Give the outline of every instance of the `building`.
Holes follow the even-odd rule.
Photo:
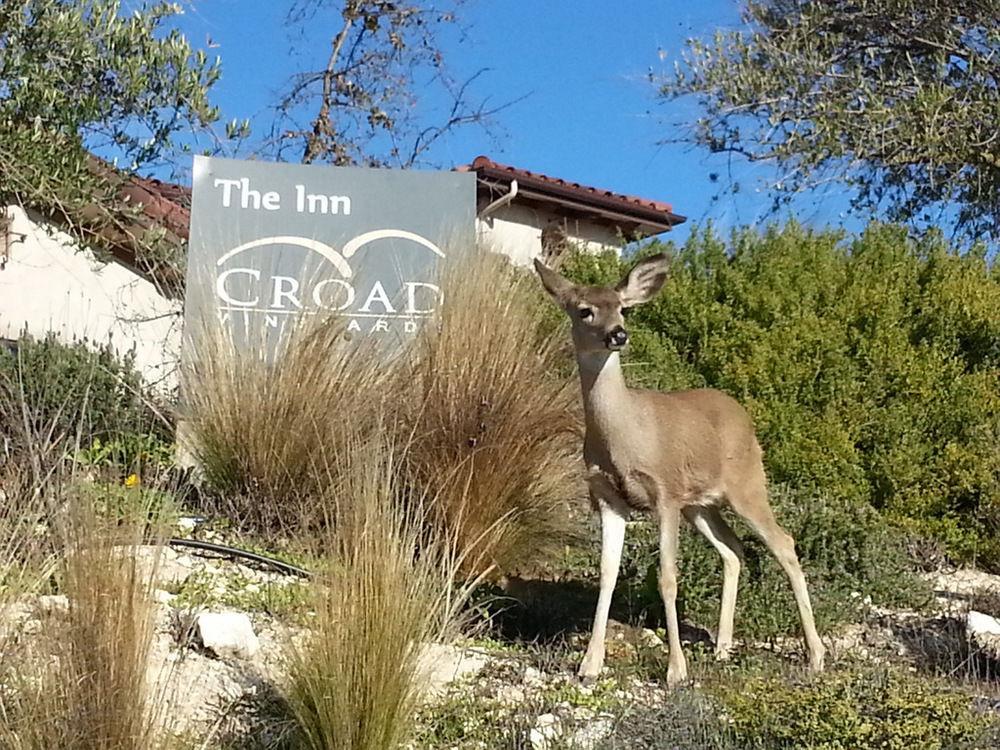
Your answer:
[[[134,236],[150,227],[162,228],[179,245],[187,239],[189,216],[189,191],[182,187],[148,179],[132,178],[122,187],[124,195],[142,209],[136,225],[114,235],[105,235],[110,241],[110,256],[101,259],[60,228],[58,224],[14,204],[0,209],[0,341],[16,339],[25,331],[38,338],[52,332],[63,341],[86,340],[97,344],[110,343],[118,352],[135,351],[135,365],[149,383],[169,389],[176,383],[175,374],[179,356],[182,303],[179,279],[169,271],[143,271],[136,257]]]
[[[477,173],[477,205],[479,238],[488,246],[509,256],[517,263],[525,265],[537,256],[551,264],[556,263],[559,255],[568,245],[575,245],[593,251],[618,250],[628,241],[660,234],[685,221],[685,217],[674,213],[670,204],[579,184],[495,162],[484,156],[479,156],[469,165],[458,169]]]
[[[181,282],[171,271],[143,268],[136,258],[134,238],[151,227],[161,228],[181,247],[188,237],[190,188],[142,178],[130,178],[122,184],[123,195],[142,209],[136,225],[110,236],[111,256],[101,260],[51,221],[10,204],[0,214],[0,341],[16,339],[25,331],[39,338],[51,331],[64,341],[84,339],[97,343],[109,342],[120,352],[134,350],[138,369],[149,383],[169,389],[175,385],[180,351],[182,310]],[[617,249],[627,240],[659,234],[684,221],[668,204],[594,188],[497,163],[482,155],[460,170],[477,174],[478,237],[490,247],[525,265],[536,256],[555,264],[561,252],[573,243],[592,250]]]

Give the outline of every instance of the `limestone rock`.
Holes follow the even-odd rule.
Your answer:
[[[44,595],[38,597],[37,603],[39,612],[44,616],[48,617],[57,616],[65,616],[69,611],[69,603],[68,598],[64,595]]]
[[[195,628],[201,645],[221,658],[232,657],[246,659],[252,658],[259,650],[260,644],[247,614],[235,612],[203,612],[196,617]]]
[[[438,694],[449,684],[464,677],[476,674],[487,664],[487,658],[476,652],[441,643],[426,643],[423,647],[418,666],[426,692],[430,695]]]
[[[557,745],[563,731],[559,717],[551,713],[546,713],[537,717],[534,727],[529,731],[529,741],[533,750],[553,750]]]
[[[1000,621],[993,617],[984,613],[973,610],[967,614],[966,629],[967,635],[974,640],[984,636],[989,637],[1000,637]]]
[[[990,615],[973,610],[968,613],[966,621],[966,635],[971,643],[993,658],[1000,659],[1000,620]]]
[[[568,745],[576,750],[594,750],[606,739],[610,736],[614,728],[614,718],[609,715],[601,715],[591,720],[586,722],[572,733]]]

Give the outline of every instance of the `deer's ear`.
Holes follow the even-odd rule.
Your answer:
[[[534,266],[546,291],[561,305],[565,305],[575,285],[557,272],[544,265],[537,257],[534,261]]]
[[[631,307],[649,301],[659,292],[666,280],[668,274],[669,260],[665,254],[661,253],[642,260],[633,267],[623,278],[616,287],[623,307]]]

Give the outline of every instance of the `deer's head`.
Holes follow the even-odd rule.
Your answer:
[[[661,289],[667,277],[668,259],[665,254],[657,254],[639,262],[614,286],[578,286],[536,259],[534,265],[546,290],[568,315],[572,322],[572,334],[576,350],[581,353],[621,350],[629,342],[623,314],[629,308],[648,301]]]

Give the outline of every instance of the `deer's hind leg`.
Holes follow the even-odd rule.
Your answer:
[[[728,658],[733,642],[735,606],[743,551],[742,546],[737,536],[726,522],[717,508],[703,505],[691,505],[682,510],[686,519],[708,540],[721,556],[723,563],[723,582],[719,624],[716,642],[716,657],[723,660]]]
[[[779,562],[791,584],[802,624],[806,644],[809,654],[811,669],[816,672],[822,671],[825,653],[825,649],[817,632],[805,577],[796,553],[794,539],[778,524],[768,501],[765,476],[762,465],[758,471],[753,472],[752,479],[741,487],[729,490],[728,495],[731,508],[748,522]]]

